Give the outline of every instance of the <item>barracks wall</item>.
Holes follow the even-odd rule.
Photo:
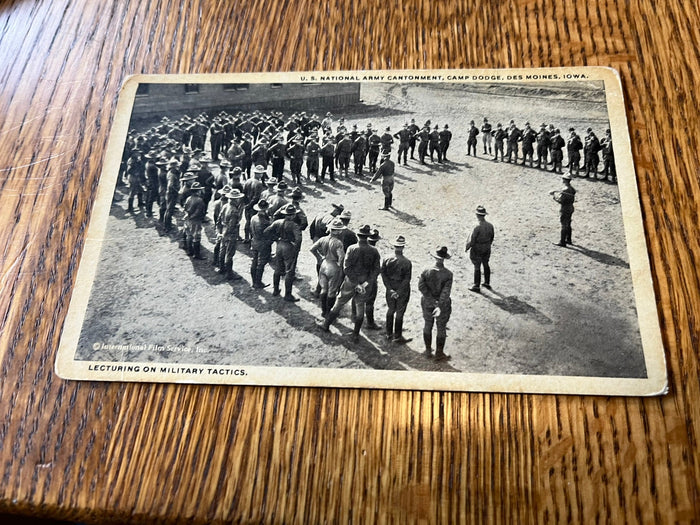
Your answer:
[[[134,102],[133,115],[135,119],[148,119],[164,116],[177,117],[187,114],[194,116],[204,111],[212,115],[221,110],[231,111],[262,109],[289,110],[322,111],[360,102],[360,83],[340,83],[250,84],[145,84],[141,83]]]

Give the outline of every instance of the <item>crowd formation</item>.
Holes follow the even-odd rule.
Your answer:
[[[193,258],[201,259],[202,228],[211,227],[216,236],[212,264],[231,281],[243,278],[233,270],[233,260],[241,243],[249,246],[251,286],[257,290],[268,287],[263,278],[267,266],[272,266],[272,294],[292,303],[298,301],[293,291],[303,234],[307,231],[312,243],[310,250],[316,259],[317,283],[314,295],[320,303],[323,319],[318,326],[327,332],[348,302],[352,302],[353,340],[359,340],[361,328],[381,329],[373,317],[379,277],[384,284],[387,309],[385,329],[387,340],[401,345],[411,341],[403,336],[403,319],[410,297],[412,266],[404,251],[407,241],[402,235],[393,240],[394,254],[382,260],[375,246],[380,233],[366,224],[354,231],[349,225],[353,214],[338,202],[309,221],[301,205],[305,165],[307,180],[321,185],[340,177],[368,178],[372,182],[381,178],[384,197],[383,211],[391,209],[396,164],[391,157],[396,150],[396,163],[407,165],[409,158],[423,164],[448,162],[447,154],[453,137],[448,125],[441,128],[428,121],[419,127],[413,120],[394,133],[387,125],[381,134],[372,124],[359,131],[357,125],[348,126],[342,118],[336,123],[329,112],[324,118],[302,112],[286,117],[278,112],[255,112],[230,114],[222,112],[212,119],[204,113],[194,118],[187,116],[171,121],[167,117],[144,133],[130,131],[122,160],[120,183],[129,183],[128,212],[135,213],[134,202],[150,218],[158,205],[158,227],[170,232],[176,215],[181,218],[182,247]],[[506,162],[519,162],[519,144],[522,148],[521,161],[533,167],[535,148],[537,168],[563,173],[563,148],[567,147],[569,172],[562,176],[564,189],[551,193],[561,207],[561,247],[571,243],[571,218],[575,193],[569,181],[580,173],[580,150],[584,151],[583,177],[598,177],[598,152],[603,150],[604,179],[616,180],[609,129],[600,142],[590,128],[583,143],[572,127],[567,143],[551,124],[535,132],[527,122],[521,131],[512,120],[506,131],[499,122],[494,130],[485,117],[480,131],[471,121],[467,142],[467,154],[476,156],[477,136],[482,133],[483,153]],[[433,250],[434,265],[421,273],[419,280],[424,326],[425,354],[441,360],[450,358],[444,352],[447,323],[451,314],[452,273],[444,265],[450,254],[445,246]],[[489,261],[495,228],[485,219],[486,211],[481,205],[476,211],[477,223],[465,245],[474,266],[474,293],[490,286]],[[432,336],[434,327],[437,332],[433,351]]]

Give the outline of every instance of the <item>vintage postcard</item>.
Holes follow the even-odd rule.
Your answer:
[[[654,395],[666,392],[666,368],[620,81],[613,69],[596,67],[508,70],[373,71],[130,77],[123,87],[56,363],[57,374],[65,379],[399,389],[621,395]]]

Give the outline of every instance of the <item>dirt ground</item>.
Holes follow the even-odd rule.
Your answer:
[[[600,137],[608,126],[606,108],[597,91],[568,89],[557,95],[532,89],[470,89],[426,85],[369,84],[362,87],[363,105],[333,111],[363,130],[368,122],[397,131],[406,122],[449,124],[454,134],[446,164],[398,165],[392,212],[378,211],[383,199],[379,182],[341,178],[334,184],[303,183],[303,206],[310,220],[338,201],[353,213],[352,227],[356,229],[366,223],[378,228],[383,238],[377,246],[383,257],[394,252],[388,242],[400,234],[407,238],[406,256],[413,262],[412,293],[405,319],[405,336],[414,340],[405,347],[386,343],[382,331],[363,331],[360,343],[350,343],[349,306],[328,334],[316,328],[321,307],[311,294],[315,285],[315,264],[307,231],[299,258],[297,294],[302,300],[293,305],[271,295],[271,287],[261,291],[250,288],[250,252],[243,244],[234,259],[234,269],[246,279],[231,284],[216,272],[210,262],[214,238],[211,222],[205,228],[202,246],[206,260],[192,260],[178,247],[177,235],[163,233],[143,213],[126,214],[125,187],[118,188],[110,213],[108,229],[77,355],[79,359],[96,360],[334,368],[441,371],[578,376],[641,377],[646,376],[634,302],[617,185],[578,178],[572,181],[578,192],[573,222],[573,246],[565,249],[554,245],[559,236],[558,206],[547,192],[561,187],[559,175],[506,163],[497,163],[483,155],[480,141],[477,158],[466,156],[466,138],[469,120],[508,123],[512,117],[521,129],[527,119],[536,128],[541,122],[552,123],[564,132],[572,125],[581,133],[590,125]],[[434,263],[428,252],[437,245],[447,245],[453,256],[445,265],[454,272],[453,304],[446,349],[452,360],[439,364],[422,356],[422,318],[417,284],[420,272]],[[496,230],[491,259],[493,291],[471,292],[473,266],[463,248],[468,234],[476,223],[474,209],[483,204]],[[125,353],[93,350],[97,343],[162,345],[170,348]],[[375,316],[383,326],[385,313],[384,288],[380,281]],[[270,283],[272,271],[267,270],[263,281]]]

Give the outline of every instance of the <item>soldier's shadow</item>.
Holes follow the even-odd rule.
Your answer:
[[[511,314],[522,315],[530,318],[540,324],[551,324],[552,320],[533,306],[526,302],[521,300],[516,296],[506,296],[493,290],[483,290],[482,295],[494,305]]]
[[[625,268],[629,268],[629,263],[618,257],[601,252],[589,249],[579,245],[570,244],[569,248],[589,257],[600,263],[607,265]]]
[[[426,226],[423,220],[411,214],[392,207],[389,211],[395,215],[401,221],[411,225],[421,227]]]

